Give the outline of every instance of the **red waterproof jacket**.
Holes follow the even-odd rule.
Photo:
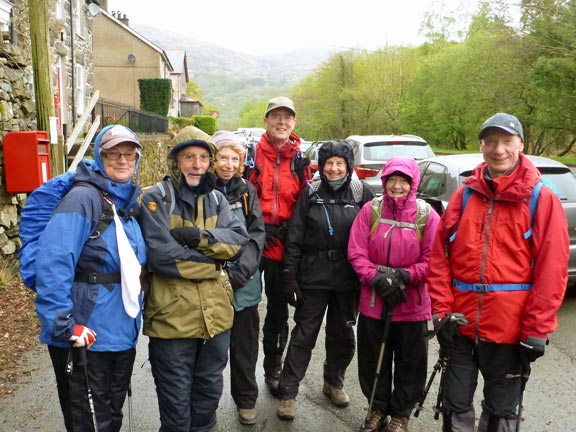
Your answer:
[[[262,136],[256,147],[255,160],[255,167],[250,174],[248,179],[254,186],[258,194],[265,224],[278,226],[288,221],[291,215],[292,209],[300,192],[311,177],[309,167],[305,168],[305,178],[302,183],[296,173],[292,171],[292,159],[300,150],[300,138],[292,132],[289,139],[278,151],[268,140],[268,135],[266,131]],[[283,245],[279,241],[277,245],[268,244],[268,248],[263,251],[264,256],[275,261],[283,261]]]
[[[521,154],[518,167],[509,175],[494,179],[495,192],[489,188],[483,174],[486,164],[480,164],[465,182],[473,191],[462,214],[462,187],[454,194],[441,220],[431,254],[428,280],[433,312],[443,317],[448,312],[463,312],[470,323],[460,327],[460,332],[467,337],[508,344],[526,341],[529,336],[544,339],[557,328],[556,313],[561,304],[567,284],[567,267],[569,256],[569,242],[566,217],[560,201],[549,187],[543,186],[538,201],[531,238],[526,239],[522,236],[530,229],[529,203],[533,187],[542,177],[535,166]],[[475,292],[457,288],[455,280],[467,284],[531,284],[531,289],[523,290]],[[457,235],[452,243],[449,239],[455,231]]]

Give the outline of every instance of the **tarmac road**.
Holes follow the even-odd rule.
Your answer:
[[[212,432],[308,431],[335,432],[357,431],[366,416],[367,401],[361,394],[357,380],[356,360],[348,370],[346,389],[351,399],[350,407],[342,409],[334,408],[321,392],[324,341],[322,331],[306,376],[302,383],[297,401],[297,416],[293,422],[283,422],[276,417],[277,400],[269,394],[264,384],[261,352],[259,360],[258,379],[260,387],[260,396],[257,403],[258,415],[257,425],[243,426],[238,423],[236,409],[229,392],[229,375],[226,369],[225,388],[217,414],[218,421]],[[559,330],[553,334],[545,356],[534,364],[524,401],[524,420],[521,431],[556,432],[576,432],[576,404],[574,396],[576,391],[576,345],[573,338],[576,333],[576,293],[574,289],[566,298],[559,315]],[[22,381],[14,396],[0,400],[0,432],[63,431],[63,426],[50,361],[45,346],[39,345],[29,352],[32,376]],[[147,356],[147,337],[142,336],[139,341],[137,357],[133,375],[132,420],[132,431],[145,432],[159,431],[159,422],[155,391]],[[410,432],[441,432],[441,422],[434,420],[432,407],[435,403],[438,375],[425,402],[425,409],[418,418],[412,417],[409,428]],[[434,340],[430,346],[429,368],[430,373],[436,360],[437,346]],[[128,403],[126,403],[123,432],[130,431],[128,417]],[[476,399],[479,404],[481,391],[477,390]],[[263,318],[264,307],[262,303],[260,312]]]

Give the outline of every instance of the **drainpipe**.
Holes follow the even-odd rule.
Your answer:
[[[71,104],[72,114],[71,112],[72,125],[73,129],[75,126],[76,118],[75,105],[75,74],[74,51],[74,24],[73,5],[74,1],[70,0],[69,12],[70,16],[70,33],[71,65]]]

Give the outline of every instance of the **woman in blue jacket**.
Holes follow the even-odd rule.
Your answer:
[[[105,127],[96,138],[93,161],[83,161],[78,166],[72,187],[62,198],[41,236],[36,261],[37,312],[42,325],[40,340],[48,346],[56,378],[60,402],[67,431],[120,431],[122,422],[122,408],[130,382],[135,355],[135,348],[140,328],[142,299],[139,282],[140,267],[146,262],[145,247],[141,231],[132,213],[137,204],[140,188],[130,182],[138,167],[142,147],[134,133],[123,125]],[[82,353],[86,354],[88,383],[82,363]],[[91,388],[93,409],[90,404],[87,385]],[[108,215],[114,209],[118,216]],[[112,218],[103,223],[107,216]],[[125,267],[131,261],[130,268]]]

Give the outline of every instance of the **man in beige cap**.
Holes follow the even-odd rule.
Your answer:
[[[263,341],[265,381],[273,395],[277,395],[280,375],[282,368],[282,358],[288,337],[288,304],[281,298],[282,276],[283,243],[288,220],[299,193],[311,177],[308,160],[300,151],[300,139],[293,131],[296,121],[296,113],[293,101],[286,97],[277,97],[269,100],[265,111],[264,120],[266,131],[262,136],[256,147],[255,158],[255,166],[248,178],[257,190],[266,228],[266,243],[261,266],[264,273],[265,291],[267,298],[267,311],[263,328]]]

